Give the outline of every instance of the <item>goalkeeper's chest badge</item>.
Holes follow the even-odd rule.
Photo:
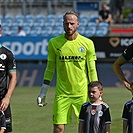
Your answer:
[[[82,45],[79,49],[79,52],[84,52],[85,50],[83,46]]]

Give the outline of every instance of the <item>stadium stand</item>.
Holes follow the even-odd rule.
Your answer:
[[[23,26],[24,29],[28,36],[33,34],[35,29],[39,30],[39,34],[34,34],[35,37],[35,35],[39,36],[37,35],[43,36],[41,35],[47,36],[52,35],[52,31],[54,36],[63,33],[62,21],[63,21],[63,15],[66,9],[75,9],[74,5],[77,4],[72,1],[64,2],[65,6],[66,7],[62,6],[62,1],[57,0],[57,2],[55,6],[50,0],[49,2],[42,0],[34,1],[36,0],[26,0],[25,6],[24,4],[24,0],[7,0],[5,1],[0,1],[2,3],[6,2],[11,7],[13,11],[11,13],[9,7],[3,4],[1,7],[0,20],[2,23],[3,30],[5,30],[3,35],[7,35],[6,33],[10,31],[11,29],[11,34],[15,35],[16,29],[17,26]],[[113,30],[110,30],[107,23],[100,23],[96,25],[95,21],[99,16],[97,11],[92,12],[94,11],[81,12],[80,10],[79,15],[79,19],[80,25],[78,29],[78,32],[86,36],[102,36],[113,35],[109,33],[109,29],[112,33],[113,32],[117,30],[114,30],[115,24],[112,26]],[[128,17],[129,20],[132,21],[132,14],[129,14]],[[131,6],[131,4],[129,4],[129,0],[128,1],[125,5],[126,7],[126,5]],[[80,0],[76,0],[75,2],[81,2]],[[105,2],[101,0],[99,3]],[[12,3],[16,1],[16,5]],[[62,27],[62,28],[54,28],[56,27]],[[17,10],[21,10],[21,14],[19,11]],[[57,33],[57,29],[60,31]],[[32,34],[29,33],[32,32]],[[83,1],[86,2],[88,1]],[[13,7],[16,6],[15,8]],[[9,10],[4,10],[7,9]]]

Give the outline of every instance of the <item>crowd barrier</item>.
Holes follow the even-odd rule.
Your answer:
[[[46,60],[47,58],[47,50],[48,42],[51,37],[44,37],[40,36],[36,37],[13,37],[9,36],[7,37],[1,37],[0,39],[0,43],[5,46],[7,47],[14,53],[16,60]],[[92,37],[89,39],[92,39],[94,43],[98,60],[104,61],[115,60],[127,46],[133,42],[133,37]]]

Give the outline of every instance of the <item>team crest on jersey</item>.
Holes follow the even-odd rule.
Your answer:
[[[99,110],[98,115],[100,118],[103,114],[103,112],[101,111],[100,112]]]
[[[0,59],[4,60],[8,57],[4,54],[1,54],[0,57]]]
[[[83,46],[82,45],[79,49],[80,52],[84,52],[85,50]]]

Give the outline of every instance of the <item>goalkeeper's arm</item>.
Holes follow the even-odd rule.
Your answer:
[[[54,73],[54,62],[52,62],[48,61],[46,69],[44,75],[44,81],[42,86],[41,89],[40,93],[37,99],[37,104],[42,107],[43,106],[47,105],[46,104],[45,100],[47,91],[50,86],[50,81],[52,80]]]
[[[88,73],[90,83],[92,81],[98,81],[98,77],[96,69],[96,65],[94,60],[90,61],[88,63]]]

